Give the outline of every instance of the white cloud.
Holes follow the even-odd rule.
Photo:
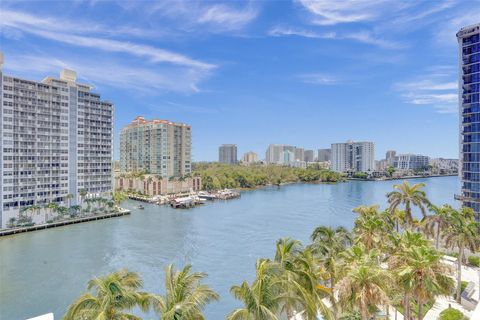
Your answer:
[[[370,32],[366,31],[363,31],[359,32],[355,32],[344,35],[343,38],[348,39],[352,39],[363,43],[370,44],[389,49],[396,49],[403,48],[406,46],[405,45],[398,42],[391,41],[384,39],[376,37],[375,35]]]
[[[339,81],[340,80],[336,77],[327,74],[319,73],[312,73],[308,74],[303,74],[296,76],[300,79],[305,83],[317,85],[334,85],[338,83]]]
[[[269,30],[268,34],[271,36],[297,36],[309,38],[326,39],[335,39],[337,35],[333,32],[327,33],[319,33],[314,31],[302,29],[276,26],[276,27],[273,28]]]
[[[243,9],[237,10],[222,4],[218,4],[210,7],[205,10],[199,17],[197,21],[200,23],[216,24],[225,28],[237,30],[243,28],[247,24],[257,17],[258,11],[250,7]]]
[[[122,25],[113,27],[92,21],[78,20],[73,21],[59,18],[60,17],[42,17],[24,12],[5,9],[3,8],[0,12],[0,27],[21,30],[31,28],[55,32],[60,31],[64,33],[77,34],[93,34],[105,36],[131,36],[145,38],[157,38],[166,34],[163,31],[157,28],[154,30],[135,27],[127,25]]]
[[[140,66],[130,67],[114,61],[99,61],[94,59],[70,58],[53,58],[49,56],[37,55],[15,55],[15,59],[9,60],[8,56],[14,56],[7,53],[5,68],[10,73],[22,76],[23,75],[43,77],[47,74],[55,76],[63,67],[77,71],[79,79],[100,88],[105,86],[126,89],[149,94],[163,92],[172,92],[191,93],[200,91],[198,84],[208,76],[208,74],[199,70],[188,68],[165,66],[159,66],[154,69]]]
[[[57,73],[59,68],[66,67],[76,69],[80,76],[94,83],[146,92],[163,91],[188,92],[199,92],[198,83],[209,76],[216,65],[195,59],[179,53],[134,41],[119,40],[111,37],[121,34],[123,36],[128,35],[134,38],[140,29],[119,28],[115,31],[107,31],[116,29],[102,25],[97,25],[84,22],[75,22],[48,17],[36,16],[23,12],[3,10],[0,13],[0,26],[2,33],[12,39],[19,38],[24,34],[28,34],[41,38],[62,43],[71,46],[124,54],[121,56],[109,55],[108,61],[97,61],[102,58],[86,59],[80,63],[70,57],[65,59],[58,59],[46,58],[50,50],[46,46],[44,50],[44,57],[29,56],[17,57],[11,60],[7,60],[6,66],[13,71],[45,71]],[[60,52],[56,52],[53,56],[58,57]]]
[[[258,6],[254,6],[250,4],[240,8],[231,4],[235,3],[230,1],[229,5],[223,4],[210,4],[209,2],[195,1],[158,1],[152,6],[147,8],[149,14],[155,16],[167,17],[184,31],[193,32],[204,31],[213,33],[217,33],[242,30],[251,22],[256,19],[259,13]]]
[[[51,18],[41,18],[22,13],[9,11],[3,11],[0,15],[0,27],[5,28],[10,28],[35,35],[40,37],[65,43],[70,45],[79,46],[113,52],[120,52],[125,53],[139,57],[148,57],[152,63],[169,63],[178,65],[204,69],[212,69],[214,65],[199,61],[177,53],[147,45],[133,43],[131,42],[75,34],[81,32],[93,32],[96,30],[103,30],[104,28],[91,27],[84,29],[81,26],[67,22],[62,23]]]
[[[368,31],[348,32],[341,33],[333,32],[322,32],[324,33],[298,28],[276,26],[269,30],[268,34],[271,36],[296,36],[309,38],[322,39],[352,40],[363,43],[369,44],[388,49],[396,49],[405,47],[404,45],[398,42],[391,41],[377,37],[372,33]]]
[[[325,26],[332,25],[350,23],[361,23],[373,21],[385,21],[387,25],[411,25],[414,21],[417,25],[427,22],[426,20],[438,13],[454,7],[458,2],[458,0],[428,1],[402,1],[380,0],[362,0],[342,1],[320,0],[297,0],[312,16],[311,23]]]
[[[428,8],[424,10],[420,10],[417,12],[405,12],[397,18],[392,21],[394,24],[398,24],[402,25],[415,23],[414,25],[424,24],[430,21],[426,21],[430,16],[434,16],[437,13],[444,11],[453,7],[457,4],[457,0],[442,0],[444,1],[433,2],[435,1],[430,2]]]
[[[36,30],[30,30],[29,32],[42,37],[76,46],[79,46],[113,52],[120,52],[129,54],[135,56],[149,58],[150,61],[156,63],[168,63],[208,70],[214,68],[214,65],[192,59],[186,56],[166,50],[150,46],[123,41],[82,36],[58,33]]]
[[[431,106],[439,113],[458,113],[458,83],[454,81],[456,75],[453,68],[446,66],[437,66],[435,67],[426,69],[422,78],[418,77],[401,83],[397,83],[394,87],[400,93],[407,103],[418,105],[426,105]]]
[[[473,0],[470,2],[464,2],[468,4],[466,9],[456,11],[450,18],[444,19],[437,29],[434,35],[437,43],[443,46],[444,45],[457,46],[456,34],[461,28],[467,26],[479,23],[480,11],[480,1]]]
[[[368,21],[372,20],[380,16],[385,9],[382,5],[386,2],[383,0],[367,0],[345,1],[317,0],[298,0],[314,17],[311,22],[320,25],[333,25],[341,23],[350,23]],[[389,4],[393,4],[391,0]]]

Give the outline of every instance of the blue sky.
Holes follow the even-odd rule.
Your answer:
[[[425,1],[363,0],[351,1],[266,1],[262,2],[130,1],[4,1],[0,1],[0,49],[5,55],[4,73],[34,79],[57,74],[64,67],[76,70],[80,81],[92,84],[103,97],[116,105],[116,147],[119,129],[138,115],[192,124],[194,161],[215,160],[221,143],[237,143],[240,154],[252,150],[263,156],[269,143],[290,144],[315,149],[329,147],[330,143],[349,139],[375,141],[377,159],[381,159],[388,148],[403,153],[421,153],[436,157],[458,157],[457,50],[455,34],[460,27],[480,22],[480,0]]]

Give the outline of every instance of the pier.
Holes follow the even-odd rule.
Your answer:
[[[126,209],[122,209],[122,210],[118,212],[99,215],[94,215],[86,217],[78,218],[50,223],[43,224],[26,227],[15,228],[3,230],[0,231],[0,237],[5,236],[12,235],[20,233],[30,232],[40,230],[58,227],[74,224],[92,221],[100,220],[128,215],[130,215],[131,211]]]

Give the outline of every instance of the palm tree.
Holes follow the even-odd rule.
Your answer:
[[[316,320],[319,312],[322,314],[323,319],[328,320],[336,319],[335,308],[336,304],[332,294],[333,290],[323,285],[326,273],[323,265],[319,264],[317,259],[311,247],[307,247],[296,254],[294,261],[294,267],[293,271],[295,274],[294,282],[290,282],[297,288],[297,294],[302,302],[301,307],[297,310],[303,310],[303,318],[309,320]],[[326,296],[331,299],[333,307],[333,312],[324,304],[323,298]]]
[[[13,217],[12,217],[8,219],[7,228],[12,228],[16,226],[17,222],[17,218]]]
[[[278,264],[278,274],[274,275],[281,289],[278,298],[280,309],[279,313],[285,313],[289,320],[294,316],[294,311],[302,311],[308,316],[316,318],[317,313],[316,300],[312,290],[307,290],[301,285],[306,276],[308,279],[315,278],[314,274],[307,275],[306,273],[311,271],[312,266],[309,266],[301,271],[296,264],[300,260],[299,258],[302,248],[300,241],[288,238],[284,238],[277,241],[277,247],[274,262]],[[315,290],[316,282],[308,287]],[[311,259],[308,263],[314,263]],[[307,261],[303,259],[304,263]]]
[[[478,231],[480,227],[480,224],[474,220],[474,213],[471,208],[463,207],[459,210],[461,211],[453,210],[448,218],[448,226],[444,233],[444,239],[447,247],[458,248],[457,277],[457,287],[456,298],[460,303],[461,295],[461,281],[462,263],[465,257],[464,253],[465,249],[469,249],[472,253],[479,249],[480,245],[480,238],[478,235]]]
[[[428,244],[418,246],[412,246],[398,252],[390,258],[390,266],[396,276],[397,284],[406,292],[405,309],[410,311],[410,305],[409,296],[415,297],[418,307],[418,319],[423,320],[423,305],[438,295],[448,295],[454,286],[453,280],[449,276],[450,268],[441,262],[442,255],[435,249]],[[409,313],[405,317],[409,319]]]
[[[195,272],[191,273],[191,266],[187,265],[181,271],[175,271],[173,265],[168,265],[165,271],[166,275],[165,280],[166,292],[164,296],[155,295],[152,299],[155,311],[159,314],[161,320],[204,320],[203,309],[208,303],[219,299],[219,295],[207,286],[200,282],[206,277],[206,273]]]
[[[116,205],[120,205],[121,203],[127,199],[127,197],[124,192],[119,191],[115,191],[113,194],[113,200]]]
[[[47,210],[49,214],[52,214],[57,211],[58,207],[59,207],[57,203],[51,202],[44,206],[44,210],[45,209]],[[48,221],[48,214],[46,213],[45,217],[45,221]]]
[[[388,270],[381,267],[377,258],[379,253],[375,248],[369,251],[362,245],[354,245],[351,249],[342,254],[345,258],[342,268],[342,274],[345,276],[339,281],[335,287],[339,302],[345,310],[353,311],[358,309],[362,320],[369,320],[372,315],[376,312],[379,305],[383,306],[387,306],[389,302],[388,293],[390,289],[389,287],[392,277]]]
[[[452,211],[452,207],[448,205],[443,205],[442,207],[438,207],[434,205],[430,205],[430,210],[435,214],[427,216],[422,222],[423,230],[426,235],[431,236],[435,238],[435,247],[438,251],[439,247],[439,242],[442,231],[448,226],[449,216]]]
[[[19,221],[17,222],[21,222],[25,223],[26,221],[31,222],[33,214],[38,214],[41,208],[37,205],[30,205],[32,206],[25,207],[20,210]],[[25,214],[29,214],[28,216]]]
[[[77,205],[74,205],[70,207],[72,215],[75,216],[76,216],[81,209],[81,206]]]
[[[405,220],[407,225],[411,225],[413,220],[412,211],[412,206],[415,206],[419,208],[424,218],[426,215],[426,210],[430,203],[426,195],[425,191],[421,190],[426,185],[423,183],[418,183],[410,186],[405,179],[402,184],[398,184],[394,185],[395,191],[389,192],[387,195],[388,201],[390,205],[389,209],[392,214],[402,203],[405,207]]]
[[[406,214],[405,210],[403,210],[395,209],[392,213],[389,208],[390,216],[391,214],[391,219],[393,222],[394,223],[396,232],[398,232],[400,231],[400,227],[403,229],[405,229],[407,225],[406,218]]]
[[[70,194],[68,194],[64,197],[65,198],[63,199],[68,201],[68,208],[72,207],[71,206],[71,199],[73,199],[73,195],[69,193]]]
[[[88,193],[89,192],[85,189],[81,189],[80,191],[79,189],[80,202],[80,206],[84,205],[83,204],[83,202]]]
[[[279,288],[275,279],[273,271],[276,266],[266,259],[257,260],[256,269],[256,277],[251,286],[245,281],[239,286],[232,286],[230,291],[236,299],[240,300],[244,303],[244,307],[236,309],[227,316],[227,320],[244,320],[248,319],[261,320],[278,320],[277,313],[279,309],[278,297],[279,293]]]
[[[278,240],[276,244],[276,250],[275,257],[274,261],[279,263],[282,267],[286,269],[290,269],[290,267],[293,263],[295,257],[302,249],[302,245],[300,241],[289,238],[284,238]]]
[[[397,258],[400,254],[416,247],[427,246],[431,243],[422,234],[408,230],[407,230],[401,234],[397,233],[391,234],[386,240],[386,244],[384,247],[389,257],[387,261],[391,268],[394,261],[402,261],[401,259]],[[411,312],[410,308],[411,292],[407,290],[409,288],[404,288],[405,283],[401,282],[397,274],[393,274],[396,285],[392,289],[389,295],[394,297],[394,303],[398,304],[398,296],[403,295],[402,302],[405,308],[404,313],[405,319],[409,319]]]
[[[365,218],[376,215],[378,214],[379,205],[373,205],[369,206],[361,205],[351,210],[354,212],[358,214],[360,218]]]
[[[147,188],[145,189],[149,190],[150,189],[150,185],[153,181],[153,177],[151,176],[149,176],[147,180]]]
[[[68,208],[63,206],[60,206],[56,208],[56,213],[57,211],[58,216],[60,219],[64,217],[64,216],[68,214]]]
[[[151,295],[147,293],[139,291],[142,287],[143,283],[138,274],[123,269],[100,278],[94,278],[88,282],[87,289],[94,292],[84,294],[75,301],[69,308],[63,319],[66,320],[78,320],[101,319],[109,320],[118,319],[140,320],[141,318],[137,317],[132,314],[125,312],[135,307],[139,307],[143,311],[148,311],[150,304]]]
[[[343,251],[347,247],[351,245],[352,239],[350,232],[345,228],[340,226],[335,229],[329,227],[321,226],[316,228],[313,232],[311,236],[312,244],[317,251],[325,250],[329,248],[334,248],[334,250],[338,252]]]
[[[352,244],[352,235],[343,227],[338,227],[335,229],[329,227],[321,226],[315,229],[311,235],[312,243],[309,247],[310,247],[315,257],[319,262],[323,270],[323,276],[329,283],[329,298],[332,308],[334,318],[336,318],[339,311],[339,307],[337,301],[331,293],[335,285],[338,280],[339,274],[338,266],[340,258],[340,254],[346,250]]]
[[[356,219],[354,228],[355,240],[356,243],[363,243],[369,250],[373,248],[380,248],[384,244],[384,240],[392,231],[393,226],[387,219],[386,221],[386,216],[381,213],[374,211],[367,215],[363,215]]]

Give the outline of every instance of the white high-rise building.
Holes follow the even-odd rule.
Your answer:
[[[429,157],[427,156],[412,154],[400,154],[395,156],[394,161],[394,166],[396,170],[403,171],[411,171],[424,170],[428,170],[429,161]]]
[[[101,100],[99,94],[93,92],[90,85],[76,83],[76,72],[69,70],[63,70],[59,79],[48,77],[40,82],[4,75],[0,67],[0,226],[5,227],[14,219],[18,219],[21,208],[34,205],[42,207],[49,203],[57,203],[65,206],[77,204],[81,190],[98,196],[112,192],[113,121],[114,107],[112,103]]]
[[[374,151],[374,142],[358,142],[348,141],[345,143],[335,143],[331,145],[331,167],[333,171],[342,172],[372,172],[375,170]]]

